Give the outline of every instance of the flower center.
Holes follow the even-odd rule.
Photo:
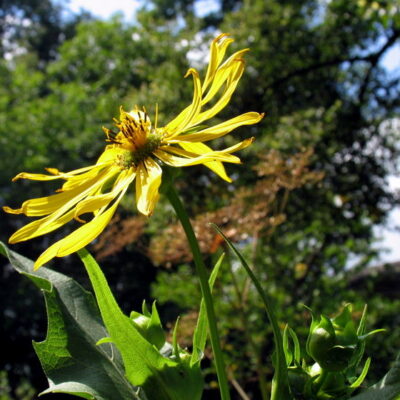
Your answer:
[[[144,111],[135,110],[128,113],[121,108],[120,119],[114,119],[118,132],[103,127],[107,137],[106,141],[113,143],[117,147],[126,150],[119,155],[116,164],[125,169],[136,166],[142,161],[153,154],[153,153],[162,143],[162,134],[156,128],[152,128],[150,120],[146,112]]]

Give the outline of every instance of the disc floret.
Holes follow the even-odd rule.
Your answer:
[[[149,117],[145,110],[141,111],[136,109],[126,113],[121,106],[120,120],[114,119],[118,131],[116,132],[110,129],[103,128],[107,136],[106,141],[112,143],[113,146],[123,150],[117,157],[116,164],[122,168],[127,169],[132,167],[136,167],[144,160],[152,155],[162,144],[162,133],[158,128],[153,128]]]

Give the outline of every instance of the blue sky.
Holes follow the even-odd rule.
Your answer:
[[[102,18],[109,18],[113,14],[117,12],[121,12],[125,14],[127,19],[129,19],[133,17],[137,9],[140,5],[141,1],[139,0],[68,0],[67,7],[73,12],[79,12],[81,8],[89,11],[96,16]]]
[[[108,18],[117,12],[121,12],[125,14],[127,19],[131,19],[134,15],[138,7],[146,1],[140,0],[68,0],[68,7],[72,12],[77,12],[81,9],[86,9],[96,16],[102,18]],[[200,0],[195,8],[198,15],[204,14],[217,8],[215,0]]]
[[[73,12],[79,12],[80,9],[85,9],[89,11],[94,15],[101,18],[106,19],[118,12],[122,12],[127,20],[132,20],[137,9],[143,4],[143,0],[68,0],[68,8]],[[381,260],[387,262],[400,260],[400,233],[395,231],[393,228],[400,225],[400,207],[391,212],[388,225],[385,227],[376,227],[376,233],[384,239],[379,247],[385,247],[391,250],[381,255]],[[391,50],[385,53],[382,61],[382,65],[392,72],[397,71],[400,75],[400,45],[398,42]],[[197,5],[196,9],[197,15],[203,15],[216,9],[216,4],[214,0],[200,0]],[[400,178],[391,177],[390,182],[393,189],[400,190]]]

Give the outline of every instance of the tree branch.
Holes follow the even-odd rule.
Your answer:
[[[280,85],[294,77],[297,76],[305,75],[315,70],[323,68],[343,64],[341,63],[347,62],[352,63],[362,61],[371,63],[372,67],[376,66],[380,58],[386,51],[389,48],[393,45],[400,36],[400,30],[394,28],[392,33],[385,44],[376,52],[369,54],[365,56],[356,56],[347,58],[343,58],[337,57],[333,59],[324,61],[298,69],[274,81],[274,82],[267,86],[267,88],[273,88]]]

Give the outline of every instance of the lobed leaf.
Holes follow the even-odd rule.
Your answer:
[[[46,338],[43,342],[34,342],[33,345],[49,382],[49,388],[42,393],[66,393],[87,399],[108,400],[139,399],[133,386],[126,380],[122,363],[120,356],[114,345],[96,346],[96,342],[108,335],[101,320],[99,312],[92,294],[83,289],[76,281],[62,274],[43,267],[37,271],[33,272],[33,261],[9,250],[4,244],[0,242],[0,253],[7,257],[12,265],[17,271],[31,280],[44,294],[48,319],[48,326]]]

